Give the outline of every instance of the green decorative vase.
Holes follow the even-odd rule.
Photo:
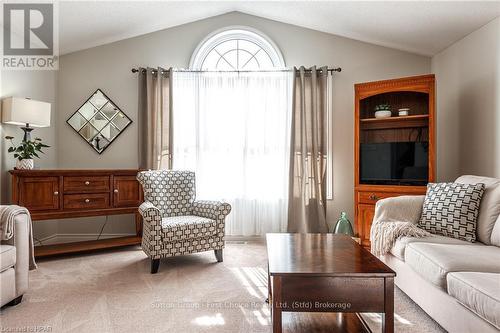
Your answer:
[[[341,215],[340,219],[337,221],[334,229],[334,233],[339,234],[344,234],[348,235],[352,237],[354,236],[352,225],[347,216],[346,212],[342,212]]]

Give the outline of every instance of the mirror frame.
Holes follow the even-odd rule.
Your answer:
[[[118,105],[113,101],[99,88],[91,94],[85,101],[66,121],[66,122],[70,127],[73,130],[88,144],[92,147],[93,151],[97,152],[100,155],[130,126],[133,122],[128,115],[124,113]],[[83,127],[87,124],[95,128],[91,122],[94,118],[95,114],[104,108],[109,102],[116,107],[118,111],[101,130],[97,130],[97,134],[88,141],[80,132]],[[129,121],[121,130],[115,126],[120,132],[110,140],[109,140],[100,133],[107,125],[112,124],[112,119],[118,115],[118,113],[122,113]],[[91,104],[97,112],[95,112],[94,116],[87,120],[79,111],[87,102]],[[107,99],[107,102],[98,110],[90,101],[94,95],[99,92]],[[70,121],[78,112],[86,121],[79,130],[75,129],[71,124]],[[97,150],[93,143],[94,139],[100,134],[104,138],[110,142],[101,150]]]

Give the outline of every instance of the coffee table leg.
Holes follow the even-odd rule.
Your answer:
[[[272,299],[271,294],[272,296],[271,289],[271,277],[269,271],[269,263],[268,265],[268,296],[267,300],[266,300],[269,305],[273,304],[272,303]]]
[[[385,278],[385,311],[383,315],[382,328],[383,332],[388,333],[394,333],[394,278]]]
[[[272,305],[272,315],[273,333],[282,333],[282,322],[281,299],[281,277],[277,276],[273,276]]]

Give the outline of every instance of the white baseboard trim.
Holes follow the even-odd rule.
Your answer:
[[[106,239],[110,238],[121,237],[133,236],[136,234],[120,233],[102,233],[100,238],[98,233],[82,234],[71,234],[68,233],[64,234],[55,234],[42,238],[34,239],[35,246],[40,245],[48,245],[74,242],[95,240],[99,237],[100,239]]]
[[[226,241],[231,242],[265,242],[265,236],[240,236],[226,235],[225,238]]]

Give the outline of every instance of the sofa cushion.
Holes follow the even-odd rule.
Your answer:
[[[411,243],[415,243],[419,242],[422,243],[445,244],[452,244],[471,245],[475,243],[473,243],[453,238],[437,235],[433,235],[429,237],[402,237],[396,240],[390,252],[393,255],[399,259],[404,261],[405,251],[407,245]]]
[[[14,266],[16,262],[16,250],[14,246],[10,245],[1,244],[0,247],[0,272],[1,272],[9,268]]]
[[[479,208],[485,185],[481,184],[436,183],[428,183],[421,216],[418,226],[434,234],[436,234],[474,242],[476,238],[476,227]]]
[[[459,302],[482,318],[490,323],[498,329],[500,329],[500,274],[476,272],[456,272],[448,274],[447,281],[448,293],[459,301]]]
[[[16,298],[16,274],[14,268],[8,268],[0,273],[0,306],[3,306],[15,298]],[[0,322],[1,324],[1,319]]]
[[[476,184],[481,183],[485,184],[485,190],[482,197],[477,222],[476,234],[479,241],[487,245],[491,244],[492,231],[495,225],[495,222],[500,214],[500,179],[468,175],[466,175],[458,178],[455,182],[465,184]],[[495,245],[500,246],[500,242]]]
[[[439,287],[446,290],[446,275],[451,272],[467,271],[478,272],[500,273],[500,248],[493,246],[487,246],[480,243],[465,245],[449,244],[410,243],[405,250],[405,261],[411,268],[425,279]]]
[[[217,225],[215,220],[197,216],[187,215],[185,216],[179,216],[167,217],[162,219],[162,227],[164,242],[171,242],[191,239],[198,238],[202,238],[215,235],[217,231]]]

